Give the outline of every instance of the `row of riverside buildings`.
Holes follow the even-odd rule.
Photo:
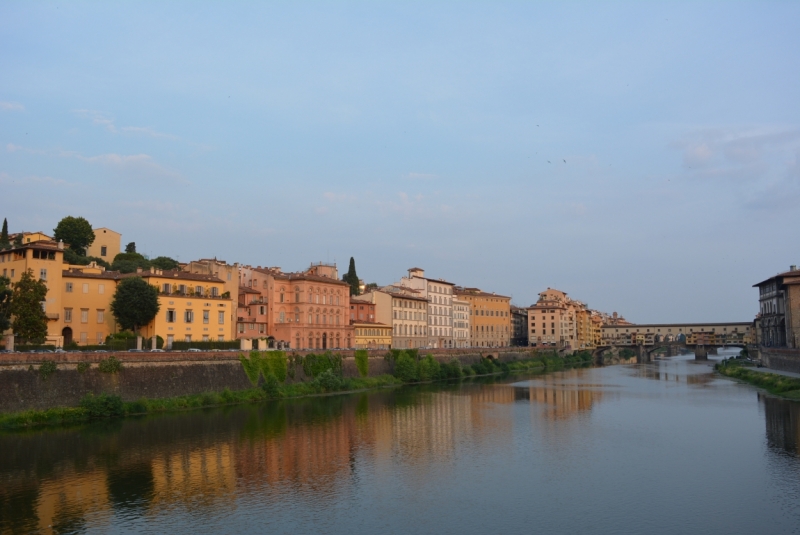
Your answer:
[[[335,264],[313,262],[308,269],[298,272],[284,272],[280,268],[232,264],[216,259],[201,259],[181,264],[178,270],[149,269],[126,274],[107,270],[93,262],[85,266],[64,263],[64,246],[43,233],[23,233],[22,245],[0,252],[0,273],[14,283],[28,269],[49,287],[43,307],[48,320],[47,343],[59,347],[103,344],[108,336],[119,331],[110,308],[118,282],[128,277],[141,277],[158,290],[160,308],[156,318],[139,333],[145,338],[161,337],[169,349],[175,341],[194,342],[242,340],[242,348],[271,346],[294,349],[485,348],[534,345],[573,349],[591,349],[600,344],[602,324],[627,324],[623,318],[595,311],[561,291],[548,289],[540,294],[538,302],[527,308],[512,306],[510,297],[428,277],[422,268],[412,268],[395,283],[351,297],[349,284],[341,281]],[[86,254],[112,262],[121,249],[121,234],[107,228],[95,228],[95,240]],[[14,342],[11,331],[4,333],[7,349]]]

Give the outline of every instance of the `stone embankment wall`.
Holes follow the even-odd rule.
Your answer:
[[[126,402],[144,398],[160,398],[220,391],[225,389],[238,390],[252,387],[239,360],[240,352],[198,352],[124,353],[22,353],[0,354],[0,412],[10,412],[31,409],[43,409],[60,406],[77,406],[83,396],[89,393],[108,393],[120,395]],[[512,361],[531,357],[533,353],[523,348],[502,350],[426,350],[442,363],[457,358],[464,366],[478,362],[481,357],[492,357],[502,361]],[[391,373],[391,363],[384,358],[386,351],[372,351],[369,360],[369,376]],[[123,365],[121,370],[115,373],[102,373],[96,364],[113,354]],[[358,373],[352,351],[342,351],[344,377],[357,377]],[[44,359],[56,362],[58,370],[45,378],[38,370]],[[77,368],[79,363],[91,363],[91,368],[80,373]],[[295,376],[295,380],[304,380],[301,368]],[[294,352],[286,355],[305,355],[307,352]]]
[[[763,365],[769,368],[779,370],[800,373],[800,349],[789,349],[769,348],[761,346],[758,351],[758,355]]]

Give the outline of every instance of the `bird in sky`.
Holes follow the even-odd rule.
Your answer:
[[[564,158],[563,162],[566,164],[566,160]]]
[[[547,163],[550,164],[551,163],[548,159]]]

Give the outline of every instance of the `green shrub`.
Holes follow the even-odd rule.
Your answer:
[[[122,370],[123,368],[122,362],[112,355],[106,359],[101,360],[98,364],[98,369],[103,373],[116,373]]]
[[[57,371],[57,364],[53,361],[47,360],[43,360],[38,370],[40,375],[43,380],[47,380],[51,375]]]
[[[337,375],[341,377],[342,373],[342,357],[339,355],[335,355],[328,351],[322,354],[317,354],[311,353],[306,355],[303,359],[303,369],[307,378],[314,378],[326,371],[331,370],[333,374]]]
[[[268,375],[273,375],[279,383],[283,383],[286,381],[288,364],[286,354],[282,351],[272,351],[267,353],[266,359],[266,363],[270,373],[264,372],[265,380]]]
[[[272,399],[280,397],[281,394],[280,383],[279,379],[274,376],[273,374],[269,374],[266,378],[264,382],[261,387],[267,397]]]
[[[286,356],[283,351],[274,351],[265,353],[255,350],[250,352],[249,360],[242,355],[238,356],[247,376],[253,386],[258,386],[261,377],[265,379],[271,375],[275,377],[279,383],[284,383],[286,379],[288,365]]]
[[[460,361],[454,358],[450,362],[445,364],[441,366],[441,374],[444,379],[458,379],[462,378],[464,372],[461,366]]]
[[[438,361],[433,356],[429,354],[418,363],[418,377],[420,381],[432,381],[440,378],[440,373],[441,367]]]
[[[344,386],[344,382],[342,378],[334,373],[332,369],[327,369],[315,377],[311,384],[317,392],[333,392],[342,390]]]
[[[120,396],[116,395],[100,394],[96,396],[92,394],[88,394],[82,398],[80,403],[82,408],[86,410],[87,415],[91,418],[95,419],[104,418],[114,418],[124,416],[124,404]]]
[[[83,373],[87,371],[91,368],[91,363],[87,362],[81,362],[77,364],[77,370],[79,373]]]
[[[394,369],[394,376],[403,381],[404,382],[417,382],[419,377],[417,361],[404,352],[396,358]]]
[[[230,389],[226,387],[221,393],[220,396],[223,402],[226,403],[231,403],[235,401],[236,401],[236,396]]]
[[[355,353],[355,363],[361,377],[368,377],[369,361],[369,354],[367,350],[357,350]]]

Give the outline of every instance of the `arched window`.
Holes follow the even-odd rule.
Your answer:
[[[311,311],[309,311],[308,318],[308,324],[312,324],[313,322],[313,315]]]
[[[294,312],[295,318],[295,322],[298,323],[300,322],[300,309],[297,307],[295,307]],[[299,343],[298,346],[299,348]]]
[[[279,314],[279,323],[285,323],[285,311],[280,311]]]
[[[300,302],[300,289],[299,287],[295,287],[295,302],[298,303]]]

